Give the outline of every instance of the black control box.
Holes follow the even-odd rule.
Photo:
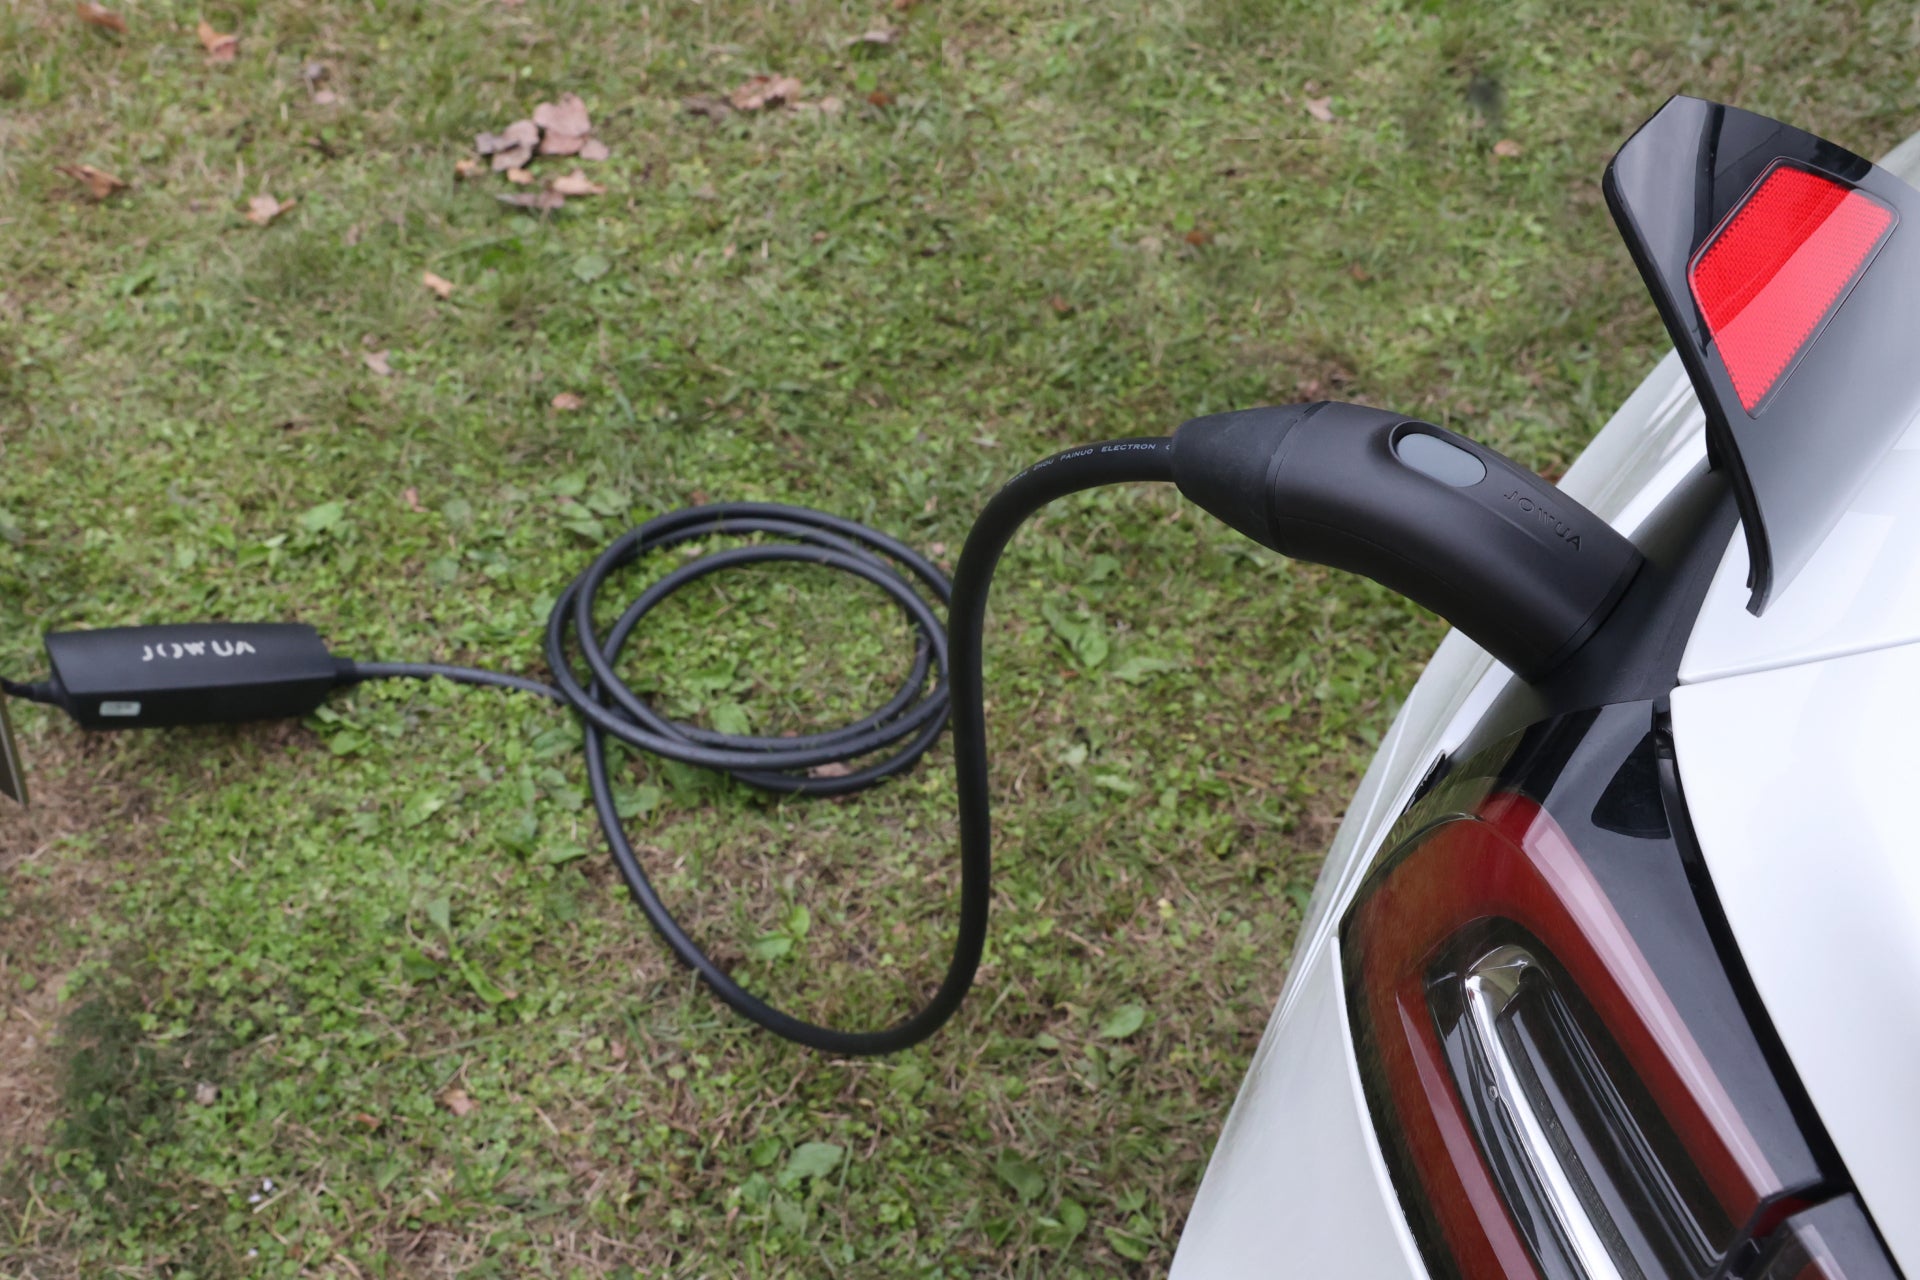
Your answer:
[[[72,717],[89,729],[139,728],[303,716],[313,711],[339,682],[339,666],[315,629],[302,623],[203,623],[50,633],[44,636],[55,688]]]

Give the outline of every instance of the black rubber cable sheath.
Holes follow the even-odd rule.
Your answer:
[[[984,620],[993,574],[1006,545],[1029,516],[1063,495],[1114,484],[1171,480],[1171,438],[1117,440],[1068,450],[1036,463],[1009,481],[982,510],[963,547],[951,586],[937,567],[898,541],[846,519],[799,507],[774,504],[721,504],[686,509],[651,520],[614,541],[558,598],[548,619],[546,649],[555,684],[454,665],[342,661],[343,683],[382,678],[431,678],[531,692],[562,702],[583,720],[590,789],[613,858],[635,902],[676,955],[738,1013],[782,1037],[833,1055],[872,1055],[902,1050],[927,1038],[953,1015],[973,984],[988,930],[992,840],[982,662]],[[881,1030],[848,1031],[797,1018],[745,990],[682,929],[645,875],[616,808],[606,757],[608,736],[660,756],[725,772],[751,786],[783,793],[829,795],[854,792],[909,768],[934,742],[950,717],[953,729],[959,828],[959,918],[949,964],[937,990],[917,1012]],[[614,670],[629,636],[648,612],[681,586],[730,567],[781,561],[815,564],[850,573],[876,585],[901,608],[917,632],[916,660],[900,690],[875,712],[841,729],[789,738],[729,735],[666,719],[631,691]],[[610,576],[653,552],[692,540],[760,534],[786,539],[711,552],[681,565],[636,596],[602,637],[594,625],[595,606]],[[877,755],[882,757],[855,770],[811,771]],[[922,591],[950,609],[943,629]]]

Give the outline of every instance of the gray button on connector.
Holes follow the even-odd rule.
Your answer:
[[[1471,452],[1438,437],[1417,431],[1409,431],[1399,437],[1393,446],[1395,453],[1404,464],[1417,471],[1450,486],[1464,488],[1477,484],[1486,478],[1487,469],[1483,461]]]

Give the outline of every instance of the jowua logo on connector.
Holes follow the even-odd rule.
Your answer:
[[[206,641],[165,642],[158,644],[143,644],[142,662],[183,660],[188,658],[211,656],[225,658],[258,653],[257,649],[245,640],[231,641],[214,639]]]

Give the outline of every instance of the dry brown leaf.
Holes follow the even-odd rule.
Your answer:
[[[524,168],[511,168],[506,171],[506,177],[509,182],[518,185],[531,185],[534,179],[533,173]]]
[[[871,105],[878,108],[884,108],[894,104],[894,96],[886,91],[876,89],[867,94],[866,100]]]
[[[1332,123],[1337,119],[1331,108],[1332,96],[1315,98],[1308,98],[1304,100],[1304,105],[1308,113],[1315,119],[1324,123]]]
[[[576,168],[571,174],[549,181],[548,190],[558,195],[572,197],[605,194],[606,188],[589,180],[582,170]]]
[[[388,359],[390,352],[387,348],[377,351],[363,354],[362,359],[365,366],[374,374],[381,377],[391,377],[393,372]]]
[[[211,1106],[218,1098],[218,1087],[205,1081],[196,1084],[194,1096],[195,1104],[201,1106]]]
[[[793,103],[798,100],[802,87],[796,77],[756,75],[729,94],[729,101],[734,108],[744,112]]]
[[[270,195],[262,194],[249,199],[246,219],[258,225],[265,226],[298,203],[296,199],[290,199],[283,202]]]
[[[312,100],[316,105],[325,106],[336,105],[339,101],[339,97],[333,90],[323,88],[316,91],[313,95]]]
[[[475,149],[480,155],[492,157],[492,167],[495,172],[522,167],[530,161],[540,141],[540,130],[531,120],[514,121],[499,134],[483,133],[475,136]]]
[[[464,1089],[456,1087],[447,1090],[440,1095],[439,1100],[442,1106],[457,1117],[464,1117],[474,1110],[477,1104]]]
[[[100,28],[122,34],[128,30],[126,22],[121,16],[90,0],[78,0],[75,10],[82,21]]]
[[[402,499],[413,513],[423,513],[424,509],[420,502],[417,487],[410,486],[403,490]]]
[[[205,50],[209,60],[213,62],[228,62],[234,60],[237,55],[239,40],[239,34],[221,34],[203,19],[198,22],[197,35]]]
[[[540,155],[568,156],[578,154],[584,147],[589,139],[583,135],[572,135],[560,133],[549,130],[543,137],[538,150]]]
[[[1048,298],[1048,304],[1057,315],[1065,316],[1071,314],[1075,309],[1072,303],[1062,295],[1055,293]]]
[[[1522,153],[1522,145],[1511,139],[1501,139],[1493,145],[1492,150],[1494,155],[1505,158],[1512,158],[1519,157]]]
[[[495,198],[503,204],[523,208],[547,211],[560,208],[565,204],[565,196],[554,191],[541,191],[532,193],[510,193],[496,194]]]
[[[524,167],[530,162],[541,137],[539,127],[530,120],[520,120],[512,123],[498,135],[481,134],[476,139],[476,150],[492,156],[492,167],[495,172]]]
[[[583,397],[575,393],[569,392],[562,392],[555,395],[550,402],[552,408],[557,411],[564,412],[575,411],[584,407],[585,401]]]
[[[453,171],[457,180],[467,180],[478,176],[486,169],[478,160],[468,157],[457,161]]]
[[[605,143],[597,139],[589,138],[584,143],[578,155],[581,160],[597,162],[606,160],[610,155],[610,150]]]
[[[832,778],[849,776],[852,772],[851,766],[835,760],[808,768],[808,776],[816,778]]]
[[[683,99],[683,106],[690,114],[704,116],[713,119],[722,119],[731,114],[733,107],[727,99],[712,95],[693,95]]]
[[[1196,247],[1204,246],[1212,241],[1212,234],[1200,228],[1195,228],[1185,233],[1183,238],[1188,245]]]
[[[422,282],[424,286],[443,300],[450,299],[456,287],[454,283],[429,270],[422,273]]]
[[[539,103],[533,113],[532,122],[544,130],[570,136],[583,137],[591,132],[591,123],[584,102],[575,93],[562,94],[557,103]]]
[[[126,182],[111,174],[90,165],[58,165],[55,170],[85,186],[93,200],[102,201],[128,186]]]
[[[848,41],[850,45],[866,44],[871,45],[891,45],[896,41],[900,33],[900,28],[890,25],[879,25]]]

